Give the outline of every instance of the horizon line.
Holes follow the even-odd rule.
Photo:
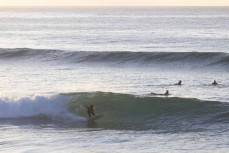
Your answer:
[[[229,5],[224,6],[226,5],[188,5],[190,6],[182,5],[153,5],[149,6],[139,5],[140,6],[134,5],[112,5],[114,6],[108,5],[99,5],[97,6],[93,5],[95,6],[90,5],[86,5],[76,6],[78,5],[72,6],[67,5],[65,6],[61,6],[57,5],[55,6],[43,5],[37,6],[33,5],[23,6],[18,5],[12,6],[14,5],[9,5],[1,6],[0,4],[0,7],[229,7]]]

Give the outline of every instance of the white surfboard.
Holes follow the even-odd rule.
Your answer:
[[[92,117],[88,118],[88,121],[94,121],[99,119],[103,117],[104,114],[98,114],[100,115],[96,115]]]

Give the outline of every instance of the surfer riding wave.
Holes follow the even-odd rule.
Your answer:
[[[88,106],[90,107],[86,106],[85,107],[87,108],[87,112],[89,117],[94,116],[95,116],[95,114],[94,110],[93,105]]]

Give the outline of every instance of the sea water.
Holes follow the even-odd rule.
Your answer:
[[[121,8],[101,7],[68,7],[66,8],[0,8],[0,127],[0,152],[7,153],[74,152],[137,152],[229,152],[229,147],[229,91],[229,7],[142,7],[138,8],[130,7]],[[104,114],[104,117],[96,122],[88,122],[85,105],[94,104],[96,114]],[[182,79],[182,86],[173,85]],[[219,82],[217,86],[210,85],[215,80]],[[170,92],[170,96],[163,96],[166,90]]]

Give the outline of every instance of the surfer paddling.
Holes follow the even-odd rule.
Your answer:
[[[182,85],[182,81],[180,79],[179,82],[173,85]]]
[[[165,90],[167,91],[163,94],[156,93],[152,92],[149,94],[154,95],[167,96],[169,96],[170,95],[169,90]]]
[[[95,116],[93,105],[88,106],[90,107],[86,106],[85,107],[87,108],[87,112],[89,116],[89,117],[94,116]]]

